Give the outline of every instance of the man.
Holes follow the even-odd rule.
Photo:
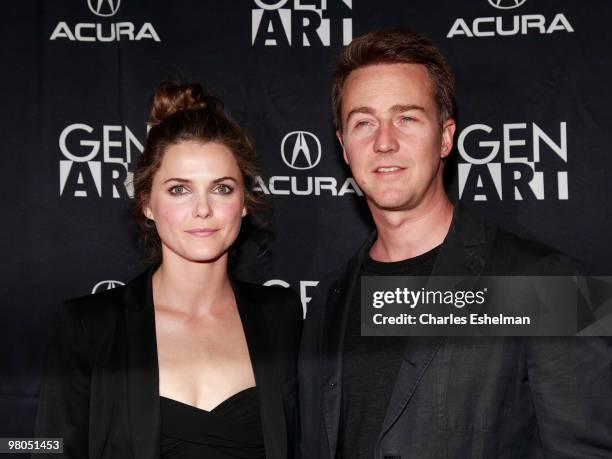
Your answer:
[[[354,40],[344,51],[336,64],[333,98],[337,134],[345,159],[364,194],[377,230],[341,271],[338,277],[322,283],[317,298],[311,301],[303,335],[300,362],[301,453],[304,459],[329,458],[427,458],[612,457],[612,345],[608,338],[370,337],[360,335],[360,275],[459,275],[463,276],[561,274],[569,270],[565,258],[542,246],[506,233],[449,201],[443,186],[444,159],[451,152],[456,125],[453,119],[453,79],[446,62],[431,41],[421,35],[405,30],[371,32]]]

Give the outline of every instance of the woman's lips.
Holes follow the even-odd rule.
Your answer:
[[[217,229],[207,228],[196,228],[192,229],[186,230],[186,232],[194,236],[199,237],[206,237],[210,236],[214,234],[218,231]]]

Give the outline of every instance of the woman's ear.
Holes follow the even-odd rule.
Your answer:
[[[146,205],[143,209],[143,213],[147,219],[154,221],[155,221],[155,219],[152,211],[149,205]]]

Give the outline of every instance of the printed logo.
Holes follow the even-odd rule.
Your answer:
[[[489,4],[496,8],[501,9],[513,9],[519,7],[524,4],[527,0],[488,0]]]
[[[105,281],[98,282],[93,288],[91,292],[92,294],[107,290],[110,290],[118,286],[122,286],[125,285],[123,282],[115,280],[103,280]]]
[[[149,22],[144,22],[141,26],[137,26],[134,22],[125,21],[114,23],[78,23],[73,26],[64,21],[60,21],[55,27],[49,38],[50,41],[60,40],[65,39],[69,41],[88,42],[140,41],[145,40],[161,41],[153,25]],[[115,15],[120,7],[121,0],[87,0],[87,4],[90,11],[97,16],[107,18]]]
[[[286,166],[296,171],[300,175],[288,176],[272,176],[266,180],[258,175],[256,179],[256,185],[254,190],[265,194],[275,195],[316,196],[327,194],[334,196],[343,196],[349,194],[356,194],[362,197],[362,193],[352,176],[345,179],[340,185],[337,178],[324,176],[304,176],[299,172],[313,169],[318,165],[322,157],[321,143],[316,135],[307,131],[291,131],[283,137],[280,148],[282,160]]]
[[[511,36],[533,34],[551,34],[557,32],[574,32],[572,25],[563,13],[559,13],[550,19],[541,14],[530,14],[510,16],[506,15],[497,17],[477,17],[470,21],[463,18],[457,18],[447,33],[447,38],[462,36],[470,38],[477,38],[499,36]],[[488,0],[489,4],[498,10],[510,10],[522,6],[527,0]]]
[[[301,170],[306,170],[315,167],[319,162],[321,158],[321,145],[319,139],[313,134],[307,131],[294,131],[287,134],[283,139],[281,145],[281,150],[282,158],[286,165],[294,169]]]
[[[86,123],[74,123],[63,129],[59,137],[59,149],[63,157],[59,162],[59,188],[60,196],[87,198],[111,196],[116,199],[123,198],[129,198],[133,192],[131,183],[132,175],[131,168],[135,161],[135,153],[143,153],[143,144],[127,126],[117,125],[103,125],[98,131]]]
[[[484,124],[473,124],[462,130],[458,137],[457,146],[462,161],[458,165],[459,197],[464,200],[477,201],[569,200],[568,172],[567,168],[568,158],[567,122],[559,122],[558,131],[549,135],[537,123],[514,123],[502,125],[501,139],[491,126]]]
[[[352,39],[352,0],[254,0],[256,8],[252,10],[251,20],[252,24],[252,46],[301,46],[305,47],[318,46],[328,47],[332,44],[348,45]]]
[[[108,17],[112,16],[117,13],[121,2],[121,0],[88,0],[88,5],[90,10],[95,14],[102,17]]]
[[[303,317],[306,318],[307,309],[307,305],[312,299],[311,289],[314,289],[319,283],[319,281],[315,281],[301,280],[299,289],[301,302],[303,309]],[[278,279],[272,279],[267,281],[262,285],[267,286],[281,286],[285,288],[289,288],[290,284],[284,280]]]

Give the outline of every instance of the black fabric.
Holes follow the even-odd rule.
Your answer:
[[[374,451],[374,458],[394,457],[422,459],[435,457],[472,458],[612,458],[612,403],[610,380],[612,368],[612,339],[608,337],[552,337],[548,338],[478,337],[413,337],[409,341],[401,363]],[[335,459],[341,446],[339,442],[342,385],[342,346],[348,309],[368,250],[377,236],[375,232],[340,272],[321,283],[317,296],[310,302],[301,342],[299,372],[300,381],[301,451],[304,458]],[[545,246],[523,239],[499,229],[459,204],[455,208],[452,224],[436,259],[432,275],[476,276],[485,275],[560,275],[574,273],[573,267],[567,258]]]
[[[370,337],[361,335],[361,291],[359,282],[353,293],[349,309],[343,348],[342,405],[341,435],[342,441],[341,457],[348,459],[371,459],[374,455],[374,448],[386,412],[387,406],[409,337],[392,336]],[[430,276],[439,248],[439,246],[419,256],[396,262],[379,262],[368,256],[364,261],[360,276],[394,275],[411,276]]]
[[[260,459],[265,457],[258,396],[255,386],[234,394],[210,411],[203,410],[165,397],[160,397],[162,425],[162,459],[228,459],[232,458],[249,459]]]
[[[124,458],[155,459],[161,456],[161,418],[159,398],[159,381],[151,281],[152,268],[124,286],[65,302],[60,308],[54,334],[49,347],[46,370],[39,401],[36,430],[36,437],[64,437],[64,457],[79,459],[89,457],[103,459],[120,459]],[[259,400],[263,435],[267,459],[292,459],[295,447],[297,380],[297,352],[302,322],[302,308],[296,295],[291,290],[278,287],[265,287],[231,279],[252,363]]]

